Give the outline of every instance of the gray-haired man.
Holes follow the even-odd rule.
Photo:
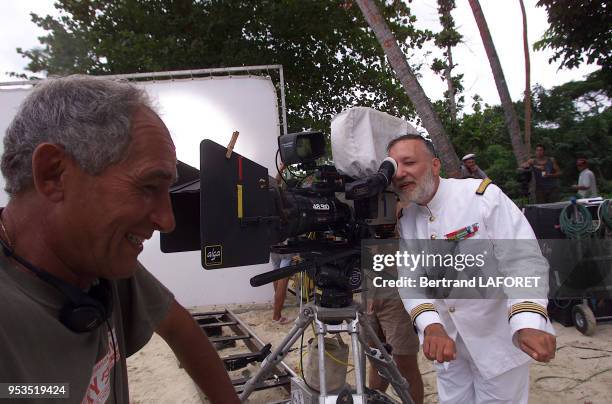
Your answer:
[[[141,349],[155,331],[168,343],[191,376],[214,403],[239,402],[219,358],[206,337],[185,309],[176,302],[171,293],[137,262],[144,243],[155,231],[170,232],[175,224],[168,191],[176,176],[175,148],[167,128],[153,110],[144,92],[130,84],[82,76],[71,76],[47,81],[36,86],[20,107],[6,134],[1,166],[10,200],[1,213],[0,233],[4,254],[0,254],[0,363],[0,381],[15,383],[42,382],[70,383],[70,399],[74,402],[105,403],[112,397],[114,402],[129,403],[126,357]]]

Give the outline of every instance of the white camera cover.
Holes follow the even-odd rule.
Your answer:
[[[354,107],[344,111],[333,118],[331,124],[331,141],[332,153],[335,167],[343,173],[352,177],[363,177],[376,173],[381,163],[387,156],[386,148],[391,139],[407,134],[418,134],[417,130],[407,121],[367,107]]]

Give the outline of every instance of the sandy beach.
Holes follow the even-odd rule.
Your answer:
[[[612,402],[612,323],[599,324],[595,334],[588,338],[572,327],[567,327],[554,323],[557,334],[557,357],[549,364],[533,363],[531,367],[530,403],[537,404],[551,403],[560,404],[603,404]],[[202,399],[197,389],[185,371],[180,368],[171,350],[161,338],[155,334],[148,344],[140,351],[128,359],[128,367],[131,403],[199,403],[208,401]],[[291,325],[276,325],[271,322],[271,307],[259,305],[251,306],[241,305],[230,307],[255,333],[265,343],[270,342],[275,347],[290,329]],[[419,363],[425,386],[425,403],[437,403],[435,374],[432,364],[420,352]],[[281,388],[253,393],[250,398],[250,403],[264,403],[288,398],[288,394]],[[299,349],[293,349],[284,362],[298,373],[299,359]],[[240,341],[237,347],[223,350],[220,355],[224,356],[247,351]],[[252,374],[258,370],[255,365],[232,373],[233,376]],[[299,309],[294,306],[283,309],[283,314],[295,318]],[[350,384],[355,378],[350,372],[346,379]],[[310,329],[305,337],[305,341],[313,334]],[[300,348],[298,340],[293,348]],[[216,308],[206,308],[199,311],[211,310]],[[393,390],[389,387],[388,394]]]

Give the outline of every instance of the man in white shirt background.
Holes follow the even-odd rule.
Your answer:
[[[576,162],[576,166],[579,172],[578,184],[572,186],[582,198],[590,198],[598,196],[598,192],[596,183],[596,179],[594,174],[588,167],[588,163],[587,159],[583,158],[578,158]]]

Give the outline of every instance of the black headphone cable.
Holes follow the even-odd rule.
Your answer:
[[[113,331],[110,325],[109,319],[106,319],[105,323],[106,323],[111,339],[112,346],[113,350],[113,356],[112,360],[113,366],[113,386],[112,384],[114,403],[118,404],[117,397],[117,389],[116,391],[117,384],[116,380],[117,358],[117,353],[115,340]]]

